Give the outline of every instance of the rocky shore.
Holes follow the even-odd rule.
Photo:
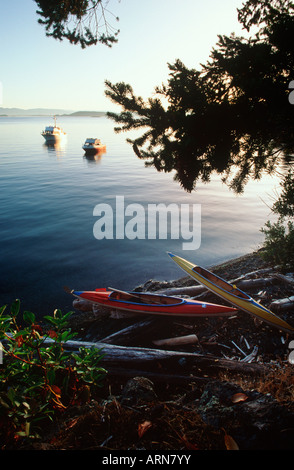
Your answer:
[[[275,362],[281,358],[285,361],[289,354],[288,343],[288,335],[241,311],[228,318],[200,318],[193,320],[173,319],[165,317],[155,322],[155,326],[149,331],[144,330],[131,337],[115,344],[126,344],[135,346],[150,347],[154,346],[153,342],[165,337],[177,337],[189,333],[195,334],[198,339],[196,345],[184,347],[186,351],[207,353],[237,359],[244,357],[240,349],[245,349],[244,353],[252,350],[254,346],[258,347],[258,353],[255,359],[263,363]],[[228,281],[232,281],[242,288],[251,295],[256,300],[272,310],[291,325],[291,311],[294,325],[293,311],[294,305],[289,304],[289,308],[282,308],[282,304],[274,305],[280,299],[291,299],[294,292],[294,279],[291,275],[278,278],[279,270],[268,265],[262,258],[258,251],[209,268],[215,273]],[[110,315],[109,311],[83,301],[73,300],[73,306],[77,313],[71,318],[71,326],[78,334],[78,339],[96,342],[137,322],[138,318],[134,317]],[[162,293],[189,297],[217,303],[225,303],[220,298],[204,289],[194,280],[190,277],[183,277],[172,281],[148,280],[144,284],[134,287],[134,291]]]
[[[109,360],[104,367],[109,370],[103,386],[94,399],[64,413],[60,421],[43,442],[33,445],[37,449],[124,450],[219,450],[292,449],[294,440],[294,378],[293,365],[289,360],[291,336],[276,329],[242,312],[223,318],[180,319],[172,318],[156,319],[146,323],[138,318],[111,318],[109,312],[74,300],[76,312],[71,319],[71,329],[77,332],[77,340],[95,343],[99,342],[120,347],[122,356],[125,350],[162,351],[163,355],[144,363],[136,360],[132,363],[123,363],[123,358],[116,364]],[[292,298],[294,292],[294,282],[291,274],[281,275],[277,267],[273,268],[265,263],[258,252],[210,268],[226,280],[245,281],[252,297],[273,309],[276,301]],[[135,289],[142,291],[174,292],[195,297],[196,282],[189,278],[185,277],[174,281],[149,280]],[[294,322],[294,311],[290,301],[285,308],[279,301],[276,305],[276,313],[293,326]],[[222,302],[209,292],[202,292],[196,296],[209,301]],[[194,338],[191,342],[176,344],[175,338]],[[169,344],[159,341],[171,339]]]

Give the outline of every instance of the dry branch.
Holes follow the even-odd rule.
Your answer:
[[[112,344],[116,344],[128,341],[131,337],[132,340],[136,336],[141,333],[142,335],[142,330],[144,330],[144,334],[152,328],[155,324],[156,319],[146,319],[148,320],[141,321],[131,325],[108,336],[100,340],[103,343]]]

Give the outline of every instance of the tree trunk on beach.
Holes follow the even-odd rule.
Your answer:
[[[78,351],[81,347],[100,349],[103,356],[100,364],[111,370],[112,367],[116,368],[139,368],[142,372],[145,369],[155,371],[160,369],[164,373],[187,375],[192,374],[192,368],[196,368],[197,372],[207,375],[212,375],[218,372],[231,372],[249,374],[263,374],[268,370],[265,365],[220,358],[212,356],[186,352],[144,348],[120,346],[99,342],[69,341],[64,344],[64,348],[68,350]],[[48,338],[45,342],[51,343],[53,341]]]

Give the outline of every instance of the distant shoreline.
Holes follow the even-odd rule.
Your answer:
[[[108,113],[105,111],[74,111],[68,110],[46,109],[41,108],[33,109],[26,109],[28,110],[17,108],[0,108],[0,117],[50,117],[54,116],[61,117],[67,116],[72,117],[101,117],[106,115]]]

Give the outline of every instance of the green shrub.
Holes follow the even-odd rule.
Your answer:
[[[273,264],[277,264],[281,266],[282,270],[294,270],[294,224],[292,220],[294,213],[294,185],[293,172],[290,170],[281,183],[282,189],[280,196],[273,205],[272,212],[279,215],[278,220],[274,223],[267,221],[261,232],[265,234],[265,241],[263,246],[262,257],[267,261]]]
[[[55,311],[53,316],[44,316],[44,322],[49,325],[44,333],[44,327],[37,323],[35,315],[31,312],[24,311],[21,324],[17,321],[20,311],[20,301],[16,300],[11,306],[9,313],[5,305],[0,310],[0,340],[2,344],[3,356],[3,364],[0,364],[0,438],[2,449],[23,437],[30,438],[37,438],[39,431],[49,418],[51,420],[69,407],[84,402],[101,382],[107,371],[97,365],[103,356],[101,350],[80,348],[78,353],[68,352],[64,344],[75,336],[68,327],[68,320],[73,312],[63,314],[59,309]]]

